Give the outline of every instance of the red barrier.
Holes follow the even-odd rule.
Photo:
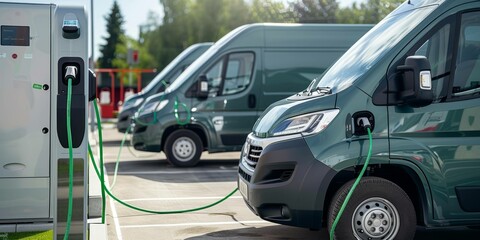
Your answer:
[[[108,73],[110,80],[110,86],[105,86],[103,83],[100,87],[97,80],[96,94],[100,101],[101,115],[102,118],[114,118],[119,108],[123,103],[125,99],[126,95],[133,94],[138,92],[142,90],[142,73],[155,73],[157,69],[94,69],[98,79],[100,73]],[[123,83],[123,79],[125,75],[130,73],[135,74],[137,81],[136,87],[129,86],[125,87]],[[116,75],[120,79],[118,88],[115,84],[115,79]]]

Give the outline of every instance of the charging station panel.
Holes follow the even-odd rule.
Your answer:
[[[51,129],[50,125],[51,87],[50,49],[51,35],[51,5],[1,3],[0,12],[0,110],[1,114],[0,123],[0,193],[0,219],[33,218],[49,218],[50,166],[50,143]]]
[[[87,144],[88,134],[86,129],[89,81],[86,81],[89,72],[87,68],[88,56],[88,27],[85,6],[60,6],[52,4],[14,3],[0,2],[0,110],[1,114],[0,121],[0,226],[13,226],[14,231],[20,231],[28,225],[34,225],[42,230],[54,229],[54,239],[86,239],[87,234],[88,170]],[[66,120],[70,118],[73,148],[69,150],[67,136]],[[67,101],[67,78],[73,81],[71,100]],[[66,109],[69,102],[71,111],[68,118]],[[73,173],[71,178],[70,171],[73,167]]]

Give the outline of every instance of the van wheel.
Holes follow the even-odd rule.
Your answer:
[[[164,151],[167,157],[167,160],[173,165],[179,167],[191,167],[196,165],[200,159],[203,149],[202,141],[198,135],[190,130],[182,129],[174,132],[169,135],[166,140],[164,148]]]
[[[364,177],[359,183],[345,209],[335,229],[334,235],[334,239],[356,239],[375,240],[380,239],[384,240],[399,239],[413,239],[415,234],[416,226],[416,217],[414,207],[408,195],[396,184],[388,180],[376,177]],[[340,188],[334,196],[330,205],[328,216],[328,226],[329,232],[336,217],[354,181],[354,179]]]

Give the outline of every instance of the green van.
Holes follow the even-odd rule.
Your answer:
[[[214,43],[208,42],[204,43],[200,43],[194,44],[184,50],[173,60],[158,74],[155,77],[142,91],[127,98],[119,113],[117,123],[117,130],[120,132],[125,133],[128,128],[131,124],[131,118],[140,107],[143,102],[150,96],[164,91],[166,87],[174,81],[186,68],[206,51]]]
[[[413,239],[417,225],[431,227],[480,225],[480,98],[480,1],[464,0],[447,1],[437,0],[411,0],[404,3],[390,14],[358,41],[325,73],[304,91],[270,105],[256,123],[244,146],[239,166],[239,189],[251,210],[263,219],[277,223],[319,230],[324,223],[330,229],[349,191],[367,159],[370,145],[367,129],[372,131],[372,147],[370,163],[346,207],[333,233],[335,239]]]
[[[202,151],[207,150],[211,152],[239,151],[252,127],[262,112],[272,103],[308,87],[312,78],[321,74],[359,39],[365,33],[373,26],[369,25],[311,24],[252,24],[242,26],[230,32],[213,45],[169,86],[166,91],[149,97],[136,115],[132,144],[136,150],[157,152],[164,151],[169,162],[176,166],[194,166],[199,161]]]

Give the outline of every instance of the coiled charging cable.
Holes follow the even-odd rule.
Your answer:
[[[102,187],[102,191],[106,192],[108,195],[121,204],[127,207],[138,211],[155,214],[174,214],[192,212],[201,210],[209,208],[219,204],[224,201],[230,197],[239,190],[236,188],[231,192],[223,198],[213,203],[203,206],[195,208],[178,210],[164,211],[153,210],[141,208],[127,203],[116,197],[105,185],[104,175],[100,172],[103,168],[104,163],[103,158],[103,146],[102,139],[99,139],[99,144],[100,152],[100,160],[99,164],[101,169],[99,170],[93,155],[92,150],[90,145],[88,145],[88,149],[90,158],[94,167],[96,173],[100,180]],[[94,105],[97,122],[98,129],[99,133],[99,138],[102,136],[102,132],[101,121],[97,104],[94,100]],[[102,223],[104,223],[105,215],[105,198],[103,198],[102,207]]]

